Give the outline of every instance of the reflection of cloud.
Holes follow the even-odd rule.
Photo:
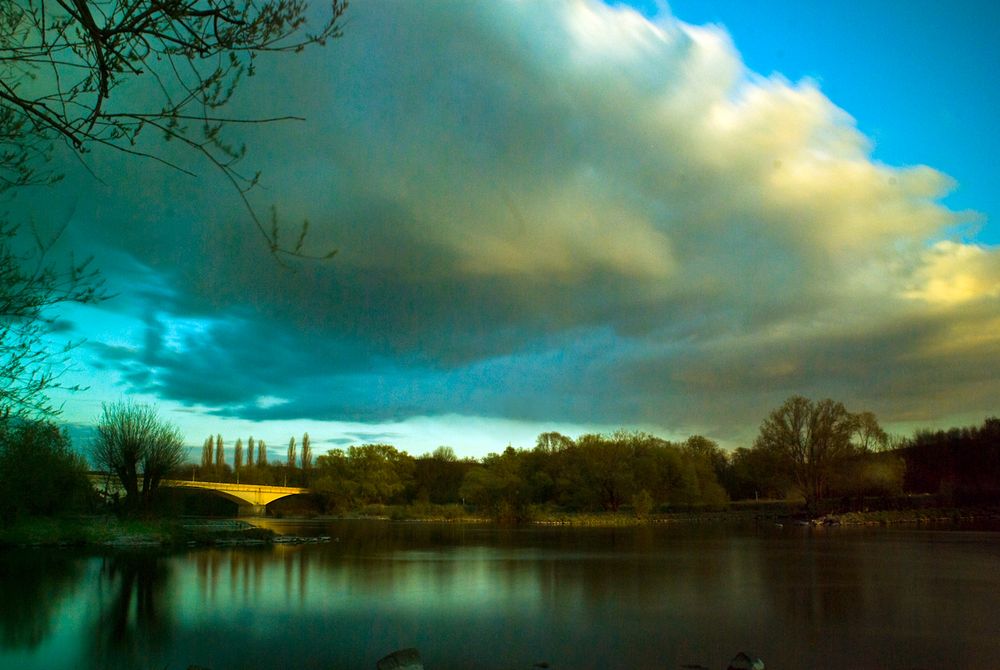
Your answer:
[[[194,183],[114,157],[95,157],[96,166],[126,174],[127,189],[86,183],[74,215],[79,236],[145,290],[118,309],[141,315],[147,325],[140,351],[96,346],[104,365],[115,367],[135,389],[249,419],[303,418],[375,421],[450,412],[535,419],[696,424],[724,432],[758,420],[775,401],[795,392],[863,400],[891,416],[938,416],[945,390],[978,412],[1000,388],[996,342],[973,334],[997,319],[1000,282],[995,250],[954,242],[927,245],[961,220],[937,201],[952,183],[929,167],[894,168],[871,160],[869,141],[813,81],[793,82],[749,73],[722,28],[688,26],[666,15],[651,23],[628,9],[582,0],[569,3],[368,3],[352,9],[350,33],[330,49],[274,64],[245,85],[237,104],[248,114],[273,114],[274,97],[257,94],[280,86],[299,96],[292,103],[310,122],[253,129],[252,156],[263,162],[266,193],[286,219],[310,218],[316,247],[339,246],[335,262],[283,271],[271,261],[209,172]]]

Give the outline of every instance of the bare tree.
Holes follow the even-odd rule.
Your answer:
[[[258,442],[257,461],[258,466],[267,466],[267,456],[266,445],[263,439]]]
[[[266,227],[247,200],[247,192],[258,182],[259,174],[237,170],[246,148],[225,139],[226,125],[264,122],[296,118],[250,119],[232,117],[221,113],[244,77],[253,76],[257,54],[295,51],[341,36],[339,21],[346,7],[346,0],[329,0],[329,14],[312,33],[306,27],[310,4],[304,0],[109,0],[98,3],[81,0],[7,0],[0,4],[0,188],[50,182],[59,178],[44,167],[57,140],[80,155],[98,145],[161,162],[191,175],[194,170],[167,157],[149,141],[172,140],[220,171],[230,181],[272,252],[301,255],[306,225],[292,249],[279,244],[277,226]]]
[[[296,462],[296,443],[295,438],[293,435],[290,439],[287,452],[287,466],[291,469],[295,468]]]
[[[852,436],[855,447],[864,453],[884,451],[889,447],[889,435],[881,428],[875,415],[870,410],[853,415],[853,429]]]
[[[97,437],[93,445],[92,456],[97,466],[117,476],[125,492],[125,508],[130,511],[147,509],[164,476],[182,462],[184,453],[183,442],[178,428],[159,419],[156,410],[152,406],[128,401],[104,404],[97,428]]]
[[[254,464],[255,448],[255,443],[254,438],[250,436],[247,443],[246,464],[248,468],[252,468]]]
[[[830,476],[834,469],[854,453],[851,439],[854,428],[853,418],[841,403],[828,399],[815,402],[800,396],[792,396],[779,408],[773,411],[761,426],[755,447],[773,455],[786,467],[804,496],[808,507],[812,510],[823,495]]]

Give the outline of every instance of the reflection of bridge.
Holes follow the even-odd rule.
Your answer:
[[[239,516],[262,516],[265,512],[266,505],[278,499],[292,495],[308,493],[309,489],[305,488],[213,482],[174,480],[162,480],[159,486],[164,487],[208,490],[234,502],[239,506]]]
[[[309,489],[305,488],[199,481],[175,480],[161,480],[160,487],[191,489],[198,489],[212,492],[237,504],[240,516],[261,516],[265,514],[266,505],[278,499],[292,495],[308,493]],[[89,477],[95,487],[108,491],[123,492],[117,477],[107,475],[103,473],[90,473]]]

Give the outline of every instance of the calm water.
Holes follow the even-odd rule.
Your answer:
[[[1000,533],[778,528],[504,529],[413,524],[341,522],[325,526],[273,525],[279,532],[334,535],[339,543],[230,549],[194,549],[181,553],[124,552],[95,556],[48,549],[0,552],[0,668],[185,668],[192,663],[212,668],[373,668],[378,658],[399,647],[418,646],[429,670],[468,668],[526,669],[543,660],[553,668],[676,668],[693,662],[720,669],[740,649],[763,658],[770,670],[797,668],[995,668],[1000,656]]]

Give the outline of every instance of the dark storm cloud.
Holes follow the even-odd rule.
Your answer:
[[[75,325],[72,321],[65,319],[57,319],[47,325],[47,332],[50,334],[55,334],[70,333],[75,329]]]
[[[92,351],[133,389],[242,419],[324,419],[372,422],[449,413],[528,419],[706,426],[718,434],[738,434],[791,392],[841,396],[902,419],[990,406],[1000,380],[997,330],[1000,281],[996,250],[955,243],[929,244],[960,220],[937,203],[950,181],[930,168],[895,169],[871,161],[869,143],[814,84],[748,74],[722,29],[689,27],[664,16],[654,25],[631,12],[581,0],[567,3],[368,3],[355,7],[344,39],[291,60],[266,58],[238,93],[233,115],[303,114],[309,122],[237,128],[264,176],[251,198],[262,214],[274,203],[292,242],[295,221],[310,219],[312,250],[341,249],[333,262],[276,264],[225,181],[203,165],[198,179],[98,151],[90,158],[94,172],[122,177],[102,184],[70,166],[65,188],[75,192],[67,244],[95,254],[122,296],[105,308],[143,320],[145,327],[129,347],[96,343]]]

